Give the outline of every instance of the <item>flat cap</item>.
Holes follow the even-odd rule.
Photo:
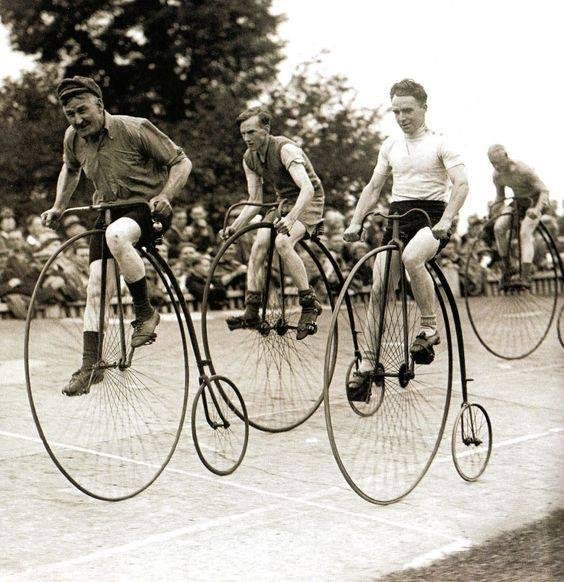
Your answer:
[[[71,78],[66,78],[61,81],[57,88],[57,94],[60,101],[64,103],[74,96],[78,95],[78,94],[87,92],[92,94],[101,99],[102,99],[102,92],[99,86],[92,78],[80,76],[75,76]]]

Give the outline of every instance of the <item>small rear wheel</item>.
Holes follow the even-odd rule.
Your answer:
[[[452,455],[456,470],[465,481],[475,481],[482,475],[490,459],[492,448],[492,431],[491,422],[485,409],[480,404],[465,403],[459,412],[453,427],[451,446]]]
[[[244,457],[248,442],[249,426],[246,407],[240,392],[232,381],[225,377],[214,375],[209,378],[205,377],[195,396],[192,409],[192,434],[197,454],[204,465],[212,472],[218,475],[227,475],[233,473],[241,463]]]

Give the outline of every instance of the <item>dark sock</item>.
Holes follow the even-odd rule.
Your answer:
[[[83,354],[82,369],[90,369],[98,360],[98,353],[100,336],[99,332],[93,331],[83,331]]]
[[[148,294],[146,277],[145,276],[133,283],[126,282],[132,297],[136,319],[147,319],[152,315],[154,310],[149,301]]]

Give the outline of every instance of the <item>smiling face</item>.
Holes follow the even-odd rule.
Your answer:
[[[425,124],[426,105],[422,105],[414,96],[403,96],[395,95],[392,99],[392,110],[398,124],[404,133],[409,136],[414,134]]]
[[[258,115],[254,115],[240,124],[240,133],[248,148],[253,151],[257,151],[265,142],[270,131],[269,126],[265,126],[261,124]]]
[[[100,132],[104,123],[104,110],[102,101],[94,95],[90,93],[80,93],[72,98],[64,104],[63,111],[68,122],[77,132],[79,136],[86,139],[96,137]]]

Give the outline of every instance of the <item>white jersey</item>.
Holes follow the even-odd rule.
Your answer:
[[[448,170],[463,163],[460,155],[451,148],[443,135],[424,127],[413,136],[391,136],[386,138],[380,150],[376,167],[374,172],[386,177],[391,171],[393,178],[393,182],[391,202],[415,200],[434,200],[446,202],[449,185]]]

